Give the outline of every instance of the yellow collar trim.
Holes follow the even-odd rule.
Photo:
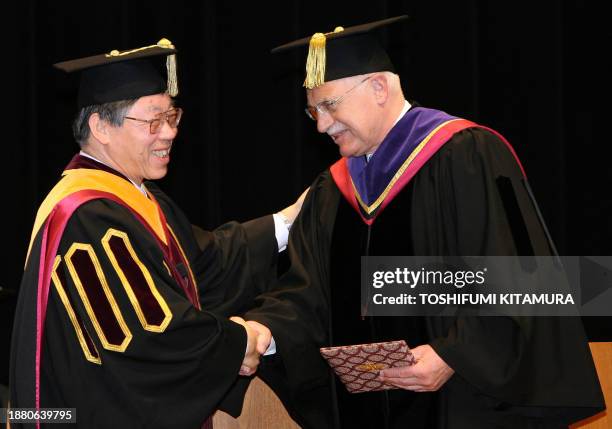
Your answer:
[[[34,225],[28,250],[28,257],[35,238],[38,232],[55,206],[64,198],[74,193],[85,190],[93,190],[111,193],[123,201],[133,210],[142,216],[163,243],[167,245],[167,240],[159,213],[157,204],[144,195],[130,182],[114,174],[105,171],[92,169],[73,169],[64,171],[62,178],[49,193],[39,208]]]
[[[452,122],[461,119],[452,119],[441,124],[431,131],[412,152],[400,167],[379,197],[369,206],[363,201],[357,190],[351,177],[349,176],[354,193],[358,202],[364,211],[369,215],[379,207],[395,184],[402,176],[405,171],[434,135],[443,127]]]

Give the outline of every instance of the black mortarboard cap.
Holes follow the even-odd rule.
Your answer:
[[[57,63],[53,66],[68,73],[81,72],[78,99],[78,108],[86,106],[136,98],[166,92],[173,96],[178,95],[178,89],[176,75],[176,49],[168,39],[161,39],[157,44],[125,51],[114,50],[108,53]],[[163,78],[159,70],[151,61],[153,57],[166,56],[167,80]]]
[[[338,27],[331,33],[316,33],[312,36],[300,39],[273,49],[271,53],[277,53],[296,48],[308,46],[309,50],[306,65],[306,77],[303,85],[309,89],[322,85],[326,82],[346,77],[382,71],[389,71],[394,72],[394,67],[373,30],[408,18],[407,14],[395,17],[346,28]]]

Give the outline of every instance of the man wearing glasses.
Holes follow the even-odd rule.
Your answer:
[[[362,256],[389,255],[419,256],[526,255],[551,255],[554,249],[530,197],[522,168],[510,145],[497,132],[437,110],[422,108],[405,100],[399,80],[388,57],[373,34],[373,30],[403,19],[399,17],[313,36],[276,48],[276,52],[308,46],[305,81],[308,116],[315,122],[319,132],[329,134],[343,157],[315,179],[291,233],[289,248],[291,266],[274,292],[260,296],[262,305],[245,316],[270,327],[279,351],[261,370],[261,376],[275,388],[293,416],[303,427],[420,428],[558,428],[603,409],[603,400],[585,336],[579,318],[441,317],[364,317],[360,293]],[[375,379],[397,389],[350,394],[321,357],[318,348],[390,341],[403,339],[411,346],[416,365],[382,370]]]
[[[239,374],[250,375],[257,369],[260,355],[269,350],[270,332],[258,325],[259,334],[240,318],[225,318],[243,311],[266,282],[279,248],[285,247],[288,226],[299,210],[299,202],[280,213],[243,224],[231,223],[214,232],[195,231],[180,209],[151,181],[165,177],[183,111],[172,102],[178,90],[173,72],[175,48],[164,38],[158,44],[125,52],[116,52],[55,64],[66,72],[81,71],[77,116],[72,129],[81,150],[71,161],[39,209],[32,235],[16,314],[11,355],[10,403],[13,418],[21,417],[25,427],[33,427],[38,417],[42,423],[76,422],[77,427],[166,428],[208,427],[211,415]],[[161,58],[168,60],[168,79],[163,79],[151,61]],[[44,408],[60,408],[62,413],[40,415]],[[12,428],[22,427],[13,419]]]

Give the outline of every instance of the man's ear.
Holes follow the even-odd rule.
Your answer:
[[[110,141],[109,130],[109,123],[101,119],[98,113],[94,113],[88,118],[88,123],[92,136],[102,144],[106,144]]]
[[[375,75],[370,79],[373,90],[374,88],[374,93],[376,102],[380,105],[384,105],[387,101],[389,97],[389,84],[386,74],[380,73]]]

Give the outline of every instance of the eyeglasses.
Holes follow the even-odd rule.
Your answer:
[[[330,114],[334,113],[337,107],[352,91],[371,78],[374,75],[370,75],[345,92],[345,93],[333,99],[329,100],[324,100],[314,106],[307,106],[305,109],[307,116],[314,121],[318,121],[319,114],[325,113]]]
[[[156,134],[160,131],[162,126],[165,121],[172,128],[177,128],[179,124],[183,111],[181,108],[176,107],[164,112],[157,114],[155,118],[147,120],[126,116],[123,118],[149,124],[151,134]]]

